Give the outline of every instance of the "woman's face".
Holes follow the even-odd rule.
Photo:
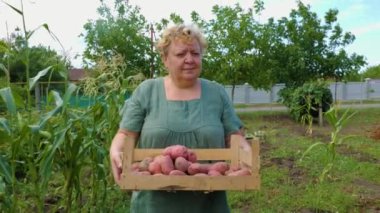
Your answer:
[[[172,78],[176,78],[176,80],[193,80],[198,78],[200,74],[202,65],[202,56],[201,49],[199,43],[195,40],[189,43],[188,42],[184,42],[180,40],[174,40],[169,46],[167,54],[164,59],[164,64],[168,70],[169,74]]]

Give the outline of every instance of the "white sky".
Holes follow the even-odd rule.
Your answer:
[[[78,36],[84,32],[83,25],[90,19],[96,20],[98,16],[96,10],[100,4],[100,0],[24,0],[24,11],[26,18],[27,29],[30,30],[34,29],[42,24],[47,23],[50,29],[59,39],[63,45],[64,51],[57,42],[52,39],[47,32],[43,29],[36,31],[31,40],[32,45],[42,44],[50,47],[56,50],[61,54],[65,53],[72,61],[72,64],[76,67],[81,67],[81,60],[80,56],[85,48],[84,40]],[[317,13],[319,18],[323,19],[325,12],[332,8],[339,9],[338,22],[342,27],[344,31],[349,31],[356,36],[356,41],[347,48],[348,53],[356,53],[365,56],[370,67],[371,66],[380,64],[380,12],[380,1],[376,0],[303,0],[304,4],[311,4],[311,10]],[[212,18],[211,7],[216,4],[221,5],[233,5],[238,2],[242,7],[247,8],[253,5],[253,0],[212,0],[162,0],[158,1],[150,0],[129,0],[130,4],[137,5],[141,8],[141,13],[151,22],[157,21],[163,18],[168,18],[169,14],[173,12],[178,14],[188,22],[192,11],[197,11],[202,18],[208,20]],[[20,0],[1,0],[0,3],[0,38],[7,38],[7,25],[9,33],[14,31],[16,26],[22,27],[21,16],[7,6],[2,1],[4,1],[20,9]],[[265,20],[270,17],[278,18],[288,16],[291,9],[296,7],[296,0],[264,0],[266,10],[261,15],[260,19]],[[78,54],[79,58],[75,59]],[[110,2],[114,0],[106,0]]]

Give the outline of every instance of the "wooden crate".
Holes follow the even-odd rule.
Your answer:
[[[134,141],[127,141],[123,154],[123,171],[120,184],[119,184],[122,190],[200,190],[205,191],[228,190],[237,190],[241,191],[250,190],[258,190],[260,187],[260,175],[259,140],[256,138],[249,140],[251,146],[251,150],[244,150],[239,147],[239,141],[242,137],[233,135],[231,138],[231,147],[223,149],[191,149],[196,153],[198,160],[224,160],[230,162],[232,166],[243,165],[250,169],[252,175],[246,176],[169,176],[165,175],[161,176],[155,176],[137,175],[131,173],[131,167],[133,162],[140,161],[146,157],[150,156],[152,157],[162,153],[162,149],[136,149]]]

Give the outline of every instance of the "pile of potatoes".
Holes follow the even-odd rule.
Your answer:
[[[197,157],[194,152],[182,145],[173,145],[168,147],[163,150],[162,154],[158,155],[154,157],[145,157],[142,161],[133,163],[132,166],[132,173],[140,175],[179,175],[202,176],[241,176],[252,175],[248,169],[239,167],[235,168],[230,167],[228,163],[223,161],[212,163],[206,164],[197,162]]]

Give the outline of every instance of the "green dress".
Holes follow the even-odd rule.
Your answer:
[[[120,129],[127,129],[131,131],[140,132],[140,138],[138,144],[138,148],[163,148],[175,144],[180,144],[192,148],[225,148],[225,136],[237,131],[242,127],[242,123],[236,114],[224,88],[220,84],[203,79],[201,79],[201,95],[200,99],[184,101],[177,101],[167,100],[164,87],[164,78],[144,80],[136,89],[131,97],[126,101],[122,111],[122,120],[120,124]],[[201,191],[178,191],[174,192],[158,191],[137,191],[133,193],[131,203],[131,212],[136,213],[174,213],[178,212],[185,213],[220,213],[229,212],[225,191],[217,191],[209,193],[205,193]]]

